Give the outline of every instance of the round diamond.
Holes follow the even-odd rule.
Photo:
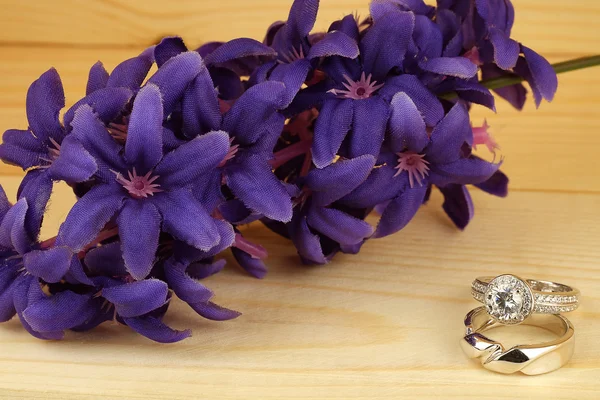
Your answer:
[[[533,310],[533,295],[528,285],[521,279],[512,275],[501,275],[490,282],[485,293],[485,301],[487,312],[497,321],[503,324],[518,324],[524,321],[530,315]]]

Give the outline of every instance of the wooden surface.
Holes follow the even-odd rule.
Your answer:
[[[494,398],[599,399],[600,393],[600,69],[562,75],[556,101],[537,110],[531,104],[520,114],[500,101],[497,115],[476,108],[473,119],[477,125],[486,116],[505,155],[505,170],[512,179],[508,199],[493,198],[475,190],[476,218],[464,233],[453,228],[441,210],[441,199],[437,194],[406,229],[392,238],[369,242],[358,256],[338,256],[328,267],[301,267],[290,244],[256,224],[246,228],[249,236],[265,245],[270,253],[268,277],[260,282],[248,277],[232,266],[206,283],[217,292],[217,302],[245,313],[240,319],[224,323],[204,321],[178,300],[166,320],[175,327],[194,329],[194,337],[176,345],[158,345],[121,326],[105,325],[87,335],[70,333],[64,342],[43,342],[29,336],[15,320],[0,326],[0,398],[17,399],[201,399],[306,399],[317,398],[364,399]],[[0,0],[0,130],[26,126],[25,95],[29,83],[51,66],[56,66],[63,79],[69,104],[83,95],[88,68],[100,58],[109,69],[164,35],[178,33],[192,46],[210,40],[247,36],[261,39],[265,29],[274,19],[284,19],[290,0],[161,1],[157,0],[103,1],[64,0],[31,2]],[[576,328],[577,342],[574,358],[565,368],[548,375],[536,377],[496,375],[465,359],[458,345],[464,314],[477,304],[469,296],[469,284],[476,275],[510,273],[566,282],[582,289],[583,305],[570,317]],[[600,52],[600,3],[594,0],[570,1],[514,0],[518,17],[513,36],[555,61]],[[318,28],[325,28],[330,20],[356,10],[366,15],[366,0],[323,0]],[[67,187],[58,185],[43,232],[49,237],[65,216],[74,199]],[[22,172],[2,165],[0,181],[13,197]]]

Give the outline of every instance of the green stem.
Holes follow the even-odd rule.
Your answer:
[[[600,55],[596,55],[594,56],[584,57],[570,60],[553,64],[552,66],[557,74],[596,66],[600,65]],[[509,75],[488,79],[482,80],[478,83],[489,89],[496,89],[520,83],[525,79],[515,74],[509,74]],[[456,92],[453,92],[444,94],[438,97],[445,99],[452,99],[457,97]]]

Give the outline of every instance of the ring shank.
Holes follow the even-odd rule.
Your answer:
[[[471,358],[481,358],[482,365],[487,369],[502,373],[513,373],[519,371],[525,374],[534,375],[550,372],[561,367],[569,361],[572,355],[574,347],[574,329],[570,321],[561,315],[547,314],[539,314],[531,316],[522,323],[539,327],[549,330],[559,336],[557,339],[543,343],[520,345],[507,349],[500,343],[482,334],[485,331],[497,326],[502,326],[487,314],[484,307],[478,307],[467,314],[464,321],[466,333],[461,343],[464,352]]]

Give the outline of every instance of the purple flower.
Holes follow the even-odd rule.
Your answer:
[[[465,185],[455,184],[450,184],[439,188],[444,197],[444,201],[442,205],[443,209],[455,225],[460,229],[465,229],[468,224],[474,215],[474,206],[467,188]],[[473,185],[486,192],[499,197],[506,197],[508,193],[508,178],[500,171],[496,171],[488,180]]]
[[[43,339],[62,339],[64,329],[69,329],[85,320],[86,316],[82,312],[79,304],[62,295],[56,297],[47,295],[43,289],[48,289],[49,284],[59,282],[67,272],[70,266],[72,254],[66,247],[44,248],[44,244],[37,243],[35,239],[39,233],[39,225],[34,232],[28,231],[25,221],[28,205],[27,200],[23,198],[11,207],[4,192],[0,187],[0,322],[9,321],[16,313],[22,324],[33,336]],[[41,311],[37,305],[41,302],[49,306]],[[68,308],[60,310],[68,304]]]
[[[386,14],[376,20],[363,34],[359,34],[359,30],[353,16],[349,16],[333,24],[330,29],[342,31],[357,41],[360,51],[359,57],[352,60],[339,57],[330,57],[324,61],[322,67],[327,75],[327,80],[322,84],[304,89],[298,96],[298,102],[305,102],[306,97],[313,99],[304,104],[309,106],[321,104],[320,114],[316,121],[312,151],[314,164],[319,168],[329,165],[338,153],[346,157],[353,158],[365,154],[378,155],[383,141],[390,112],[390,101],[394,94],[401,91],[405,92],[414,99],[429,126],[434,126],[443,115],[443,108],[437,97],[426,88],[416,76],[407,74],[397,76],[395,72],[401,69],[412,39],[415,17],[412,13],[395,11]],[[320,90],[314,95],[309,95],[316,87]]]
[[[470,57],[473,61],[481,65],[484,79],[491,78],[505,74],[509,71],[521,76],[531,85],[537,107],[543,98],[550,102],[553,98],[558,84],[556,74],[547,60],[531,49],[520,43],[510,38],[511,31],[514,20],[514,9],[510,0],[472,0],[468,1],[446,0],[441,0],[437,2],[440,9],[451,10],[462,19],[463,47],[467,52],[466,56]],[[526,91],[522,85],[518,84],[495,91],[519,110],[523,107]]]
[[[374,237],[383,237],[399,231],[409,222],[425,199],[430,183],[440,187],[445,187],[451,184],[474,184],[484,182],[496,172],[499,165],[486,162],[478,158],[464,154],[464,146],[472,146],[473,136],[467,112],[461,104],[455,105],[433,130],[429,137],[423,119],[416,106],[406,94],[398,93],[392,101],[393,111],[390,121],[390,133],[389,150],[383,152],[378,161],[381,166],[374,170],[362,185],[343,199],[343,203],[353,207],[369,207],[389,201],[384,210]]]
[[[294,217],[288,226],[289,234],[301,257],[306,262],[324,264],[339,250],[343,251],[361,245],[365,239],[372,235],[374,229],[364,219],[366,215],[363,210],[352,210],[336,205],[337,201],[350,193],[365,181],[375,163],[374,156],[364,155],[353,159],[340,160],[322,169],[312,170],[304,180],[301,193],[296,197],[297,204],[294,210]]]
[[[70,140],[59,118],[59,113],[66,103],[61,81],[56,69],[50,69],[33,82],[28,91],[27,98],[27,115],[29,123],[29,130],[7,130],[3,136],[3,142],[0,146],[0,157],[4,162],[19,166],[28,172],[22,182],[18,192],[18,199],[25,198],[31,206],[28,210],[26,221],[29,230],[33,231],[40,224],[55,181],[63,180],[71,184],[87,180],[93,175],[97,167],[87,152],[76,141]],[[78,104],[88,104],[102,121],[109,121],[120,113],[131,97],[131,92],[124,88],[111,88],[100,91],[101,97],[90,95],[79,101]],[[65,124],[73,112],[71,107],[65,114]]]
[[[332,31],[325,34],[315,35],[310,35],[316,20],[320,0],[294,0],[287,21],[283,23],[275,23],[269,28],[264,42],[277,52],[277,59],[268,63],[257,69],[251,80],[252,83],[258,83],[267,80],[284,82],[286,89],[285,105],[291,103],[297,93],[310,75],[324,58],[335,56],[352,59],[357,57],[359,53],[357,42],[342,31]]]
[[[225,43],[219,42],[207,43],[196,50],[202,57],[208,73],[218,92],[220,98],[227,100],[237,99],[245,90],[244,84],[240,77],[249,76],[261,65],[275,59],[277,55],[275,51],[267,46],[255,40],[246,38],[240,38]],[[170,59],[181,53],[188,51],[187,47],[180,37],[166,37],[153,49],[157,64],[160,67]]]
[[[96,175],[98,183],[78,201],[59,230],[59,242],[67,246],[74,252],[79,252],[94,239],[103,227],[115,217],[121,239],[125,264],[129,272],[137,279],[143,279],[148,275],[153,265],[160,232],[166,232],[183,241],[202,250],[207,250],[218,244],[221,238],[215,222],[210,213],[192,194],[190,186],[209,174],[226,156],[229,146],[229,138],[225,132],[213,132],[190,141],[165,155],[162,144],[164,99],[157,85],[150,83],[140,90],[134,102],[129,124],[126,143],[124,147],[113,140],[103,123],[94,114],[90,106],[82,106],[76,111],[71,135],[95,158],[98,168]]]

